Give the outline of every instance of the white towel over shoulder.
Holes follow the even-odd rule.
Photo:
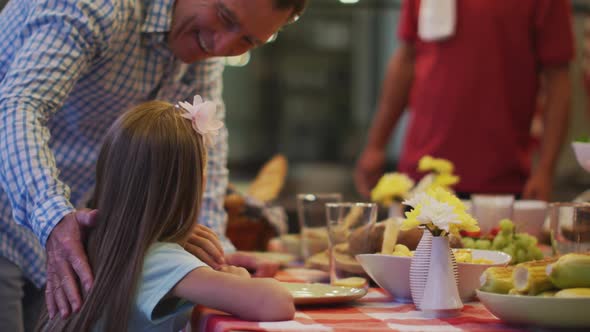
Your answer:
[[[456,25],[456,0],[422,0],[420,5],[418,27],[418,34],[421,39],[425,41],[434,41],[448,38],[454,34]]]

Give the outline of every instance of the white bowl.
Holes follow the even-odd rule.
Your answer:
[[[494,315],[507,323],[532,326],[537,326],[529,330],[538,331],[564,331],[560,328],[578,328],[574,331],[588,331],[588,326],[590,326],[590,315],[588,315],[588,308],[590,305],[590,298],[562,298],[498,294],[477,290],[477,295],[482,304]],[[540,327],[551,327],[554,329],[545,329]]]
[[[586,170],[586,171],[590,172],[590,143],[580,142],[573,142],[572,145],[576,158],[580,166]]]
[[[410,257],[395,256],[383,254],[361,254],[356,256],[357,261],[359,261],[365,271],[379,286],[387,291],[394,297],[395,301],[406,303],[412,303],[409,278],[410,264],[411,260]]]
[[[548,203],[540,200],[516,200],[513,205],[513,212],[512,219],[518,232],[525,232],[538,238],[542,235],[543,227],[546,219]]]
[[[410,291],[410,269],[411,257],[407,257],[378,254],[363,254],[355,256],[370,277],[382,288],[391,294],[396,302],[412,302]],[[464,302],[471,301],[475,296],[475,290],[480,287],[480,276],[489,266],[503,266],[508,264],[511,259],[511,256],[499,251],[472,249],[472,255],[473,259],[489,259],[494,263],[488,264],[458,263],[459,285],[459,295]]]

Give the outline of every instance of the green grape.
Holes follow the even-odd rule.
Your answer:
[[[522,233],[522,234],[526,239],[528,243],[528,247],[534,247],[537,245],[538,241],[536,237],[531,235],[527,233]]]
[[[511,258],[512,258],[510,263],[512,264],[516,262],[515,253],[515,249],[514,244],[511,244],[502,249],[503,252],[511,256]]]
[[[524,262],[535,260],[536,260],[536,259],[533,252],[529,250],[530,251],[527,251],[526,257],[524,258],[526,258]]]
[[[513,232],[514,228],[514,226],[513,222],[509,219],[502,219],[501,221],[500,219],[499,225],[502,231],[507,231],[505,232],[509,233]]]
[[[518,250],[517,248],[515,255],[516,259],[516,263],[519,263],[527,261],[527,251],[521,248],[519,248]]]
[[[529,251],[529,256],[532,258],[530,259],[536,260],[543,259],[544,256],[540,248],[536,246],[532,246]]]
[[[524,249],[528,248],[528,243],[527,239],[520,234],[516,234],[513,238],[514,240],[513,242],[514,244],[517,249]]]
[[[499,250],[500,250],[508,245],[511,241],[511,237],[500,234],[497,234],[493,240],[492,245],[492,249]]]
[[[532,247],[536,247],[538,243],[538,239],[534,236],[530,235],[529,234],[530,242],[529,246]]]
[[[461,239],[462,241],[463,247],[468,248],[474,248],[474,246],[475,242],[473,238],[467,237],[465,237]]]
[[[486,250],[491,248],[491,241],[487,239],[480,239],[476,241],[475,242],[475,248],[478,249]]]

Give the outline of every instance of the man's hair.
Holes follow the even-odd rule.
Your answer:
[[[277,9],[283,10],[288,9],[292,9],[292,13],[291,17],[294,18],[301,15],[307,5],[308,1],[309,0],[273,0],[274,2],[274,7]]]
[[[197,218],[204,188],[205,152],[202,137],[194,131],[190,121],[180,116],[183,111],[166,102],[154,101],[142,104],[127,112],[117,119],[108,131],[98,158],[96,187],[93,200],[98,210],[97,226],[91,230],[86,245],[89,262],[95,277],[94,285],[86,297],[79,313],[73,313],[66,321],[58,320],[46,321],[50,330],[83,331],[91,330],[100,319],[104,331],[126,330],[143,265],[143,261],[150,245],[157,241],[182,243],[187,238]]]

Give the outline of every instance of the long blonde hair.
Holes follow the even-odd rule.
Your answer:
[[[98,213],[97,225],[90,233],[86,246],[89,261],[95,277],[94,285],[86,297],[79,313],[74,313],[66,320],[45,321],[49,330],[88,331],[100,320],[105,331],[125,331],[146,252],[150,245],[157,241],[180,242],[186,239],[197,217],[201,201],[204,183],[205,153],[202,138],[192,129],[190,121],[179,116],[181,111],[169,103],[154,101],[142,104],[123,114],[108,131],[97,162],[97,180],[94,199]]]

